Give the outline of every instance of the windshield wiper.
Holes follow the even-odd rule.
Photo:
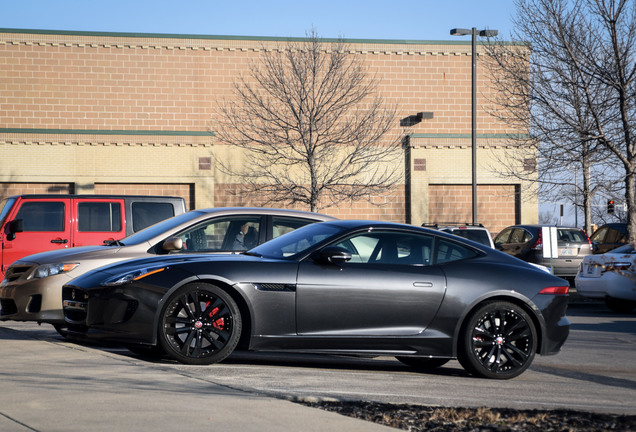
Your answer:
[[[123,246],[125,245],[118,240],[104,240],[104,244],[107,246]]]
[[[264,255],[259,254],[249,251],[245,251],[243,252],[240,253],[244,255],[259,257],[260,258],[264,257],[262,256]]]

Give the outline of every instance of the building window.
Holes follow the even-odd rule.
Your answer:
[[[211,170],[211,157],[200,157],[199,160],[199,170]]]

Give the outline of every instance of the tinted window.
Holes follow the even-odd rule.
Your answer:
[[[273,227],[272,238],[275,238],[299,228],[315,221],[308,219],[304,219],[288,217],[274,216],[272,217]]]
[[[489,246],[491,245],[490,240],[488,234],[485,230],[467,229],[454,229],[456,230],[447,231],[455,235]]]
[[[443,239],[439,239],[437,244],[435,264],[441,264],[471,258],[477,256],[476,252],[459,244],[448,241]]]
[[[517,228],[518,229],[514,229],[509,241],[509,243],[523,243],[530,240],[532,236],[528,232],[523,229]]]
[[[149,202],[132,202],[132,210],[133,230],[136,232],[156,223],[172,217],[174,216],[174,209],[173,205],[169,203]]]
[[[376,232],[356,235],[338,243],[334,246],[344,247],[352,253],[352,259],[348,262],[355,263],[370,263],[394,265],[430,265],[433,237],[425,235],[388,232]]]
[[[496,236],[495,241],[496,243],[505,244],[509,242],[510,234],[511,234],[513,230],[511,228],[507,228]]]
[[[119,203],[103,202],[80,202],[78,205],[78,231],[83,232],[119,232],[122,230],[121,215],[121,207]]]
[[[42,202],[24,202],[17,214],[16,219],[23,219],[23,228],[25,232],[32,231],[42,232],[59,231],[64,231],[65,205],[63,202],[48,201]]]
[[[607,227],[603,227],[598,230],[592,235],[591,240],[594,241],[601,243],[605,243],[605,238],[608,232],[608,228]]]
[[[182,238],[184,246],[184,252],[207,252],[230,251],[244,251],[252,248],[258,245],[259,235],[261,227],[261,216],[243,216],[245,215],[211,219],[196,225],[178,234],[178,236]]]
[[[605,239],[606,244],[607,243],[619,243],[624,241],[623,236],[624,238],[623,233],[622,234],[619,230],[612,228],[608,228],[608,233]]]

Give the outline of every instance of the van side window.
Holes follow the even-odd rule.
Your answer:
[[[24,202],[21,206],[15,218],[23,220],[23,228],[25,232],[31,231],[40,232],[64,231],[65,209],[65,204],[62,202],[48,201],[43,201],[39,202]]]
[[[122,230],[121,217],[121,207],[119,203],[103,202],[80,202],[78,205],[78,232],[119,232]]]
[[[173,205],[170,203],[144,202],[132,202],[132,211],[133,231],[136,232],[165,219],[172,218],[175,214]]]

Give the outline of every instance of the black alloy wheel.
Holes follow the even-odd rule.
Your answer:
[[[183,363],[198,365],[211,364],[219,362],[226,358],[235,348],[239,341],[241,330],[241,315],[236,303],[229,294],[222,289],[214,285],[205,283],[194,283],[183,286],[172,294],[165,303],[162,309],[159,322],[159,332],[160,344],[168,355]]]
[[[508,379],[516,377],[525,371],[533,361],[537,347],[537,335],[535,327],[529,315],[520,306],[502,300],[483,304],[468,317],[459,342],[458,353],[458,359],[462,366],[470,373],[479,377],[499,379]]]
[[[417,369],[426,370],[437,368],[442,366],[451,360],[447,358],[440,358],[418,357],[395,356],[397,357],[395,358],[404,364]]]

